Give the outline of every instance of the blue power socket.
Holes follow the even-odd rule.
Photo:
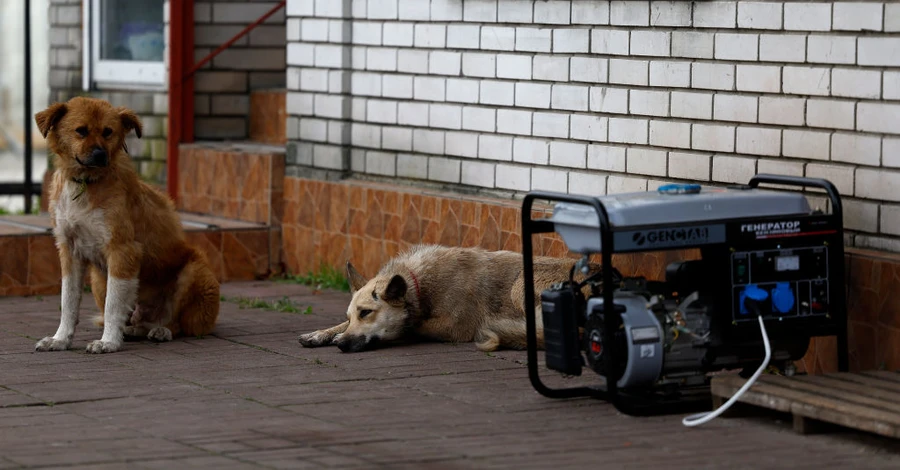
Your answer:
[[[750,284],[743,289],[740,294],[740,313],[743,315],[750,313],[745,306],[745,300],[749,298],[758,302],[765,301],[769,296],[769,291],[760,288],[754,284]]]
[[[793,309],[795,302],[795,296],[793,290],[789,282],[780,282],[772,289],[771,294],[772,303],[774,310],[780,313],[788,313]]]

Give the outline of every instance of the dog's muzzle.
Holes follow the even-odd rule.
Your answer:
[[[76,156],[75,159],[81,165],[85,167],[105,167],[109,165],[109,157],[107,151],[99,147],[95,147],[87,157],[83,160]]]
[[[379,337],[373,337],[368,339],[364,336],[347,337],[346,335],[340,338],[336,344],[339,349],[343,352],[360,352],[374,348],[379,343]]]

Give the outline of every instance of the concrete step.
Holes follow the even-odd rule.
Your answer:
[[[206,215],[180,212],[180,217],[189,242],[205,253],[213,270],[220,282],[263,279],[268,276],[279,267],[270,254],[280,252],[280,246],[271,247],[272,228],[266,224],[243,221]],[[0,296],[43,295],[58,294],[61,287],[60,265],[48,215],[0,215]]]
[[[265,225],[268,231],[269,266],[272,273],[283,272],[282,221],[284,210],[285,149],[283,145],[273,145],[256,142],[198,142],[190,144],[182,144],[179,149],[179,185],[178,210],[188,213],[198,214]]]
[[[178,209],[187,212],[205,214],[250,222],[262,223],[275,227],[281,226],[284,172],[285,168],[285,148],[281,146],[250,142],[198,142],[190,144],[182,144],[179,148],[179,168]]]

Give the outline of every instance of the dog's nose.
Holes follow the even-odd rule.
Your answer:
[[[339,340],[336,344],[339,349],[343,352],[351,352],[352,346],[350,341],[343,340]]]
[[[95,147],[91,152],[88,161],[88,165],[93,166],[107,166],[109,161],[107,152],[104,148],[100,147]]]

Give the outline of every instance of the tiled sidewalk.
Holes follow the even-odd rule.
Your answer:
[[[240,308],[235,302],[224,302],[219,326],[212,337],[184,339],[161,345],[144,342],[128,343],[122,352],[94,357],[82,353],[86,342],[100,336],[87,317],[96,310],[88,295],[83,302],[84,316],[71,351],[54,353],[32,353],[34,341],[56,330],[59,297],[0,298],[0,469],[25,467],[110,469],[115,468],[434,468],[438,469],[491,468],[900,468],[900,451],[894,443],[850,433],[810,436],[794,435],[787,424],[767,418],[720,419],[698,428],[684,429],[678,416],[634,418],[617,414],[611,405],[593,400],[554,401],[540,396],[529,386],[523,352],[478,353],[472,345],[410,345],[361,354],[341,354],[336,348],[302,349],[297,334],[333,324],[343,317],[349,295],[341,293],[314,294],[298,285],[260,282],[225,284],[223,296],[278,299],[288,295],[302,310],[312,305],[312,315]]]

